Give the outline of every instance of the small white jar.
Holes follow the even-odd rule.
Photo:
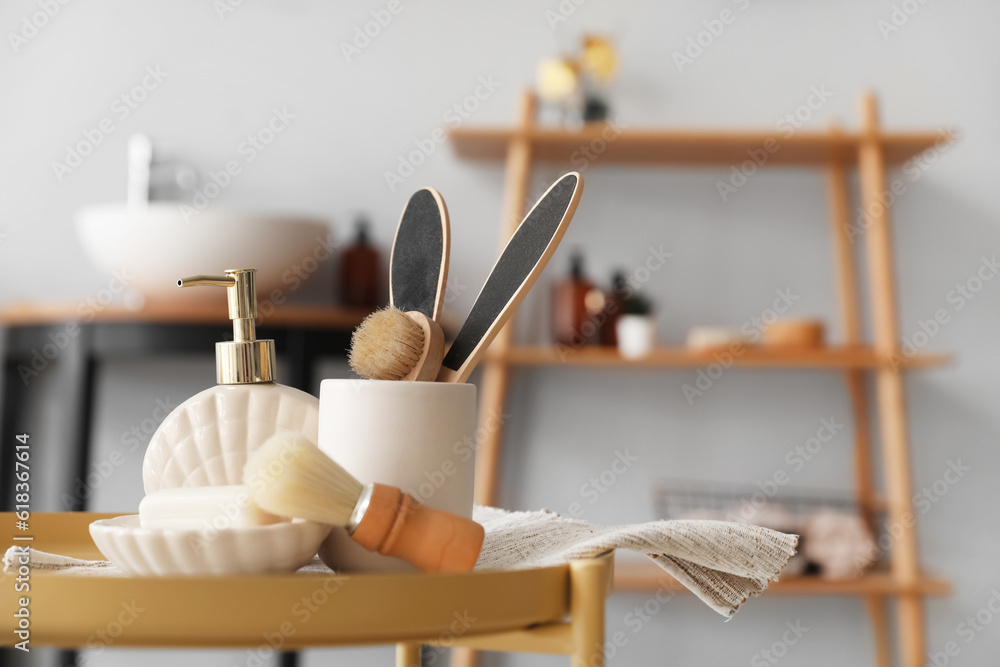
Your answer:
[[[656,338],[656,331],[655,320],[652,316],[626,314],[617,319],[616,330],[619,354],[626,359],[638,359],[646,356],[654,349]]]

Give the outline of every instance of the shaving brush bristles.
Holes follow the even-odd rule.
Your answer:
[[[244,483],[249,487],[252,498],[259,507],[273,514],[340,526],[348,524],[364,486],[303,435],[292,433],[280,433],[271,437],[251,455],[244,469]]]
[[[391,306],[368,315],[354,333],[349,358],[349,362],[353,370],[360,376],[377,380],[399,380],[405,377],[416,365],[420,359],[424,348],[425,337],[422,327],[401,310]]]

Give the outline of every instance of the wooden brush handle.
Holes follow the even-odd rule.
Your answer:
[[[454,514],[426,507],[396,487],[373,483],[373,491],[367,510],[351,537],[368,550],[404,560],[427,572],[463,572],[472,570],[480,553],[484,539],[484,529],[474,521]]]
[[[420,358],[408,374],[400,379],[404,381],[435,381],[439,373],[444,353],[444,334],[439,324],[419,311],[408,311],[405,315],[421,326],[424,337],[424,343]]]

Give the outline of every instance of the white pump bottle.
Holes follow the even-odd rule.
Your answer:
[[[179,287],[214,286],[227,288],[229,315],[233,323],[233,341],[216,342],[218,384],[195,395],[174,409],[153,435],[143,461],[143,480],[146,494],[165,488],[232,485],[242,483],[243,468],[249,455],[275,433],[290,431],[301,433],[315,442],[318,428],[318,399],[310,394],[275,382],[276,374],[274,340],[256,340],[255,323],[257,313],[255,289],[255,269],[226,270],[225,276],[196,276],[179,280]]]

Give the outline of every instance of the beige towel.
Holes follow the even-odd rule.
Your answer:
[[[486,538],[476,569],[512,569],[553,565],[579,558],[592,557],[612,549],[626,549],[645,554],[718,613],[730,618],[749,597],[761,594],[795,553],[798,537],[751,525],[719,521],[675,520],[616,526],[597,526],[548,511],[516,512],[477,506],[473,518],[486,529]]]
[[[551,511],[511,512],[495,508],[476,506],[473,517],[486,531],[484,546],[476,566],[476,570],[499,570],[549,566],[598,555],[613,549],[629,549],[646,555],[717,612],[727,617],[732,616],[747,599],[763,592],[795,552],[798,537],[755,526],[719,521],[680,520],[616,526],[599,526],[561,516]],[[106,561],[87,561],[31,550],[32,567],[64,570],[75,575],[92,576],[124,576],[123,572]],[[13,546],[4,556],[4,571],[16,567]],[[317,559],[302,570],[326,570],[325,566]]]

